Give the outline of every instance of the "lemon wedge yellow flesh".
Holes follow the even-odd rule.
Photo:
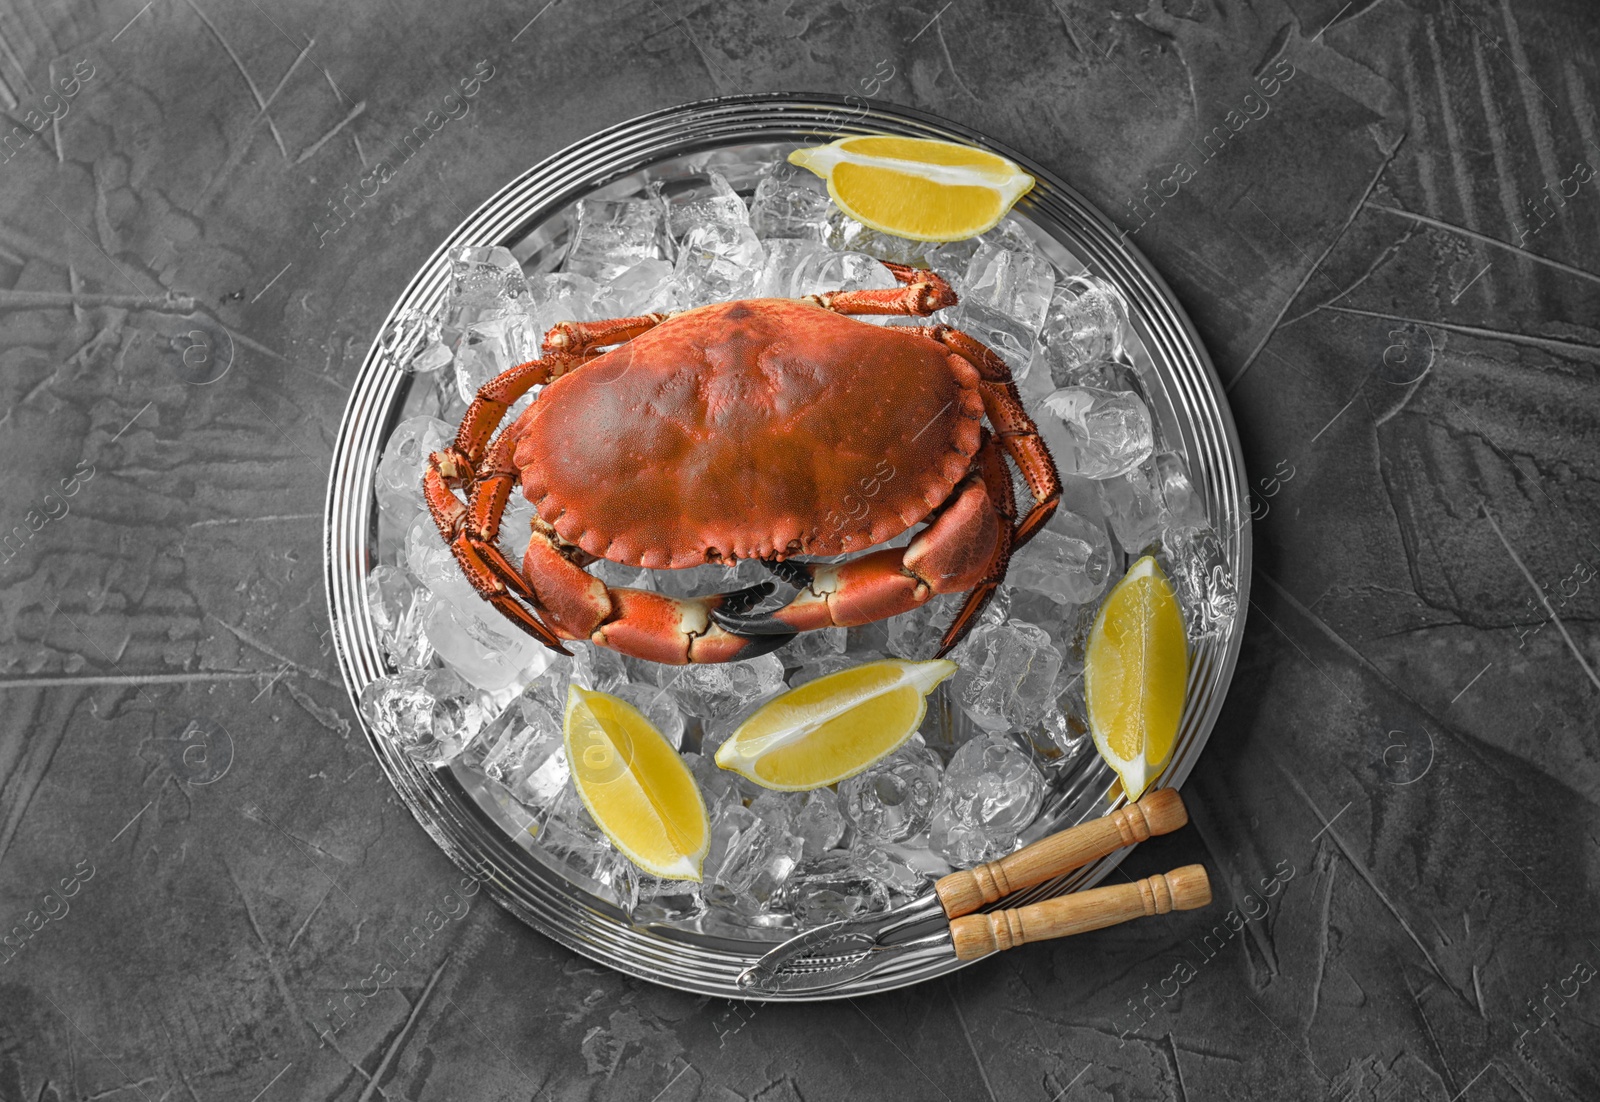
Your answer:
[[[958,668],[948,660],[921,662],[883,660],[852,667],[811,681],[774,698],[746,719],[718,749],[715,763],[762,786],[781,791],[808,790],[825,786],[857,774],[902,745],[917,729],[926,713],[926,695]]]
[[[861,135],[791,152],[788,160],[826,180],[831,198],[847,214],[873,229],[910,239],[935,242],[967,239],[993,228],[1036,181],[1012,161],[984,150],[945,141],[887,136]]]
[[[1138,559],[1104,600],[1092,627],[1085,653],[1085,693],[1090,730],[1099,754],[1118,773],[1128,800],[1136,800],[1156,777],[1172,754],[1185,701],[1188,667],[1187,643],[1182,615],[1169,580],[1152,556]]]
[[[563,735],[573,782],[583,802],[602,831],[627,858],[643,870],[664,879],[699,880],[710,837],[707,810],[690,770],[666,738],[631,704],[612,695],[571,685],[564,714]]]

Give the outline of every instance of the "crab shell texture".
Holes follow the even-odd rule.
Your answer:
[[[917,328],[868,324],[802,300],[754,299],[687,310],[552,382],[535,401],[513,456],[524,494],[562,540],[598,558],[647,568],[686,568],[709,562],[842,554],[886,542],[928,516],[966,475],[980,444],[983,411],[977,370]]]

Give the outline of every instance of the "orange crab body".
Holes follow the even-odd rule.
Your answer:
[[[512,620],[558,650],[565,639],[586,639],[644,658],[673,663],[751,658],[805,629],[864,623],[916,607],[938,592],[971,591],[944,641],[945,650],[960,638],[1003,577],[1009,554],[1047,520],[1060,494],[1055,468],[1021,405],[1004,362],[973,338],[948,327],[877,326],[853,319],[849,313],[928,314],[956,298],[933,273],[890,265],[902,287],[791,299],[757,299],[715,304],[677,314],[558,325],[548,334],[541,359],[510,370],[480,390],[452,447],[433,456],[424,487],[433,515],[469,580]],[[770,614],[749,612],[772,585],[688,599],[605,584],[583,568],[599,559],[659,570],[754,558],[800,590],[790,603]],[[538,514],[520,570],[494,547],[505,500],[518,487]],[[865,550],[929,521],[912,543],[832,565],[803,561]],[[1019,525],[1003,454],[1019,465],[1035,503]],[[539,382],[549,384],[518,421],[488,440],[510,404]]]
[[[733,560],[838,555],[887,541],[928,515],[966,475],[979,448],[983,411],[975,369],[917,330],[873,326],[800,301],[768,299],[718,304],[685,312],[551,384],[536,402],[513,456],[525,495],[564,541],[596,557],[649,568],[679,568]]]

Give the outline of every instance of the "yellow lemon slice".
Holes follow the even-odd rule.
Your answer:
[[[699,880],[710,837],[708,816],[701,794],[686,764],[664,736],[636,708],[618,697],[570,685],[564,717],[564,742],[575,788],[599,827],[624,855],[643,870],[664,879]]]
[[[1185,700],[1188,656],[1184,621],[1170,582],[1152,556],[1137,559],[1122,580],[1108,594],[1097,615],[1086,646],[1085,693],[1090,730],[1099,754],[1118,773],[1128,800],[1137,800],[1171,757]]]
[[[956,672],[956,663],[941,659],[931,662],[871,661],[810,681],[767,702],[740,725],[717,750],[717,764],[766,787],[789,793],[829,785],[858,773],[887,754],[891,754],[916,731],[928,709],[926,697],[943,680]]]
[[[833,201],[850,216],[872,228],[901,237],[924,241],[952,241],[973,237],[994,227],[1036,181],[1012,161],[981,149],[944,141],[862,134],[790,153],[788,160],[826,180]]]

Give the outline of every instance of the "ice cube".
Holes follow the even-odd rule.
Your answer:
[[[844,290],[884,289],[896,286],[896,279],[881,262],[864,254],[836,252],[819,243],[805,240],[778,240],[766,243],[767,254],[758,286],[758,294],[767,297],[795,298]]]
[[[1092,747],[1081,672],[1067,679],[1067,685],[1058,691],[1055,705],[1047,709],[1039,725],[1029,731],[1028,736],[1041,764],[1053,775],[1059,775],[1070,770],[1079,759],[1087,755]]]
[[[861,772],[839,784],[838,791],[843,813],[862,838],[876,842],[899,842],[926,828],[940,780],[939,760],[913,737],[913,741]]]
[[[1031,361],[1034,340],[1046,318],[1055,285],[1055,273],[1048,260],[1038,250],[1026,233],[1013,223],[1008,222],[984,235],[968,264],[960,289],[960,302],[952,312],[951,322],[990,346],[1011,365],[1015,378],[1024,378]]]
[[[541,333],[530,316],[522,312],[508,313],[498,317],[483,317],[464,326],[454,348],[455,380],[458,399],[469,403],[481,387],[509,369],[538,357]]]
[[[380,564],[369,573],[366,584],[368,606],[380,645],[388,662],[400,670],[424,668],[431,664],[435,652],[421,624],[430,594],[409,572]]]
[[[680,880],[663,880],[640,871],[637,876],[638,888],[636,905],[629,915],[633,921],[640,924],[653,923],[681,924],[691,922],[704,914],[706,907],[700,883]]]
[[[951,682],[947,680],[941,683],[927,699],[927,709],[918,732],[927,747],[943,760],[947,760],[959,747],[976,735],[983,733],[984,729],[975,724],[954,693]]]
[[[570,785],[571,773],[564,745],[554,751],[536,767],[526,771],[522,778],[517,797],[532,808],[546,808]]]
[[[844,654],[829,654],[807,661],[790,675],[788,683],[791,687],[796,687],[824,676],[861,664],[865,660],[854,655]]]
[[[578,201],[575,226],[562,269],[606,283],[641,261],[661,259],[663,208],[659,201],[648,199],[628,199],[620,200],[587,199]]]
[[[529,318],[529,285],[515,259],[505,247],[459,247],[450,254],[451,287],[444,303],[442,333],[454,355],[457,398],[468,403],[482,385],[509,368],[537,357],[539,334]]]
[[[449,259],[451,281],[447,299],[455,307],[495,308],[517,301],[527,293],[528,285],[521,268],[510,250],[502,246],[460,246],[450,250]]]
[[[410,370],[420,374],[430,374],[448,366],[452,361],[453,355],[449,347],[438,339],[433,339],[424,345],[412,359],[409,364]]]
[[[770,791],[764,791],[749,804],[749,809],[764,820],[776,830],[786,833],[794,833],[793,827],[799,808],[799,796],[793,793]]]
[[[928,660],[934,658],[942,645],[944,635],[968,598],[967,591],[936,595],[920,607],[880,622],[886,634],[884,649],[888,654],[914,660]],[[1003,622],[1006,618],[1012,591],[1011,585],[1000,585],[979,615],[979,622]]]
[[[371,682],[360,694],[360,712],[379,734],[416,761],[431,765],[443,765],[461,754],[499,712],[505,700],[481,691],[451,669],[405,670]]]
[[[828,788],[819,788],[803,794],[790,832],[802,838],[806,857],[815,857],[837,845],[843,836],[845,824],[835,793]]]
[[[530,637],[517,637],[500,633],[500,627],[488,618],[500,614],[486,604],[487,614],[468,606],[460,607],[436,594],[427,609],[422,623],[428,639],[444,662],[478,687],[490,691],[513,687],[537,675],[549,661],[550,651]]]
[[[600,894],[610,898],[625,910],[630,911],[637,905],[640,872],[634,865],[618,852],[595,823],[570,782],[550,806],[539,825],[535,840],[541,850],[565,864],[570,871],[593,882]]]
[[[1206,525],[1180,525],[1166,529],[1161,535],[1158,561],[1171,580],[1183,614],[1188,635],[1192,642],[1226,632],[1233,622],[1237,609],[1237,587],[1220,541],[1213,529]]]
[[[426,415],[403,420],[391,434],[385,445],[375,476],[375,489],[381,513],[397,524],[408,527],[415,517],[426,510],[422,486],[430,455],[453,441],[456,429],[437,418]]]
[[[711,754],[686,753],[681,756],[694,778],[709,809],[714,809],[730,801],[742,803],[737,794],[735,774],[717,766]]]
[[[964,821],[950,809],[937,808],[931,817],[928,832],[929,850],[959,867],[965,867],[993,860],[1015,850],[1018,842],[1017,834],[997,831],[988,831]]]
[[[822,628],[800,633],[776,652],[785,666],[791,667],[798,666],[844,652],[846,647],[847,628]]]
[[[665,569],[651,571],[649,576],[654,587],[657,591],[670,596],[681,597],[703,596],[737,588],[732,571],[719,564],[706,564],[700,566],[678,569]]]
[[[592,309],[600,294],[600,286],[595,280],[574,272],[543,273],[530,279],[528,315],[535,338],[533,352],[524,358],[530,360],[538,356],[538,345],[551,327],[558,322],[596,320]]]
[[[930,268],[955,284],[962,278],[968,262],[979,246],[977,239],[941,244],[916,241],[869,228],[835,208],[830,214],[824,243],[834,251],[862,253],[877,259],[910,266]]]
[[[1043,628],[1011,618],[1003,623],[981,622],[951,656],[961,667],[953,679],[953,692],[974,722],[991,731],[1027,727],[1038,721],[1052,697],[1052,688],[1062,663],[1062,655]]]
[[[1076,373],[1097,361],[1116,359],[1123,351],[1123,330],[1129,315],[1127,301],[1114,285],[1098,277],[1082,275],[1066,279],[1054,292],[1042,328],[1041,337],[1054,386],[1074,386]]]
[[[609,648],[574,641],[567,644],[574,654],[573,678],[581,687],[594,691],[616,694],[619,687],[628,683],[628,673],[621,654]]]
[[[771,245],[772,239],[808,239],[821,243],[828,234],[830,218],[835,209],[820,179],[810,172],[780,161],[757,184],[749,208],[750,223],[756,235]]]
[[[549,664],[554,653],[515,627],[477,593],[466,580],[429,516],[419,517],[407,535],[407,561],[411,569],[434,595],[423,617],[424,631],[441,658],[479,687],[493,691],[538,676]]]
[[[1104,590],[1111,572],[1111,545],[1103,527],[1067,510],[1059,508],[1046,527],[1040,530],[1011,558],[1006,577],[1012,586],[1044,594],[1059,604],[1078,604],[1093,600]]]
[[[676,699],[671,693],[652,684],[628,681],[605,690],[629,702],[659,731],[675,749],[681,749],[685,732],[685,719]]]
[[[922,605],[888,619],[886,649],[889,654],[909,660],[930,660],[939,648],[944,629],[950,624],[965,598],[965,593],[938,594]]]
[[[957,751],[945,771],[939,798],[939,806],[952,808],[965,820],[990,830],[1018,832],[1030,825],[1040,810],[1044,789],[1043,778],[1028,754],[1009,737],[998,734],[989,734],[972,740]]]
[[[504,786],[520,801],[534,807],[545,806],[557,792],[539,784],[529,787],[526,782],[545,768],[553,756],[563,751],[562,717],[536,696],[524,693],[515,698],[463,757],[464,761]]]
[[[929,827],[929,849],[957,865],[969,865],[992,859],[1016,849],[1019,832],[1031,824],[1042,806],[1045,780],[1027,753],[1007,736],[992,734],[970,741],[958,751],[947,767]]]
[[[602,559],[591,564],[586,570],[612,588],[623,587],[648,589],[652,588],[650,581],[651,571]]]
[[[904,859],[902,846],[882,846],[863,841],[850,850],[850,858],[856,870],[888,888],[897,897],[914,897],[923,893],[929,887],[929,877]]]
[[[391,360],[403,370],[425,373],[438,369],[437,355],[433,350],[442,346],[442,328],[437,314],[408,307],[401,309],[380,337],[380,344]],[[445,361],[450,356],[445,349]]]
[[[704,890],[707,901],[747,915],[762,911],[797,866],[803,851],[803,841],[776,828],[749,809],[737,804],[724,804],[713,821],[710,844],[704,867]]]
[[[807,926],[882,912],[889,908],[889,894],[887,886],[860,868],[850,853],[835,853],[808,859],[786,882],[777,903]]]
[[[1208,524],[1203,503],[1189,481],[1186,468],[1178,455],[1169,452],[1157,454],[1126,475],[1101,481],[1096,484],[1111,529],[1124,550],[1131,555],[1141,554],[1165,528]]]
[[[531,523],[537,514],[533,506],[517,489],[513,489],[500,518],[497,545],[508,561],[515,566],[522,565],[531,535]]]
[[[1086,387],[1118,393],[1127,392],[1148,400],[1148,389],[1137,369],[1125,361],[1101,358],[1072,368],[1063,368],[1056,362],[1052,374],[1044,377],[1040,384],[1047,390],[1054,388]],[[1051,360],[1048,350],[1040,343],[1035,344],[1036,359],[1046,362]]]
[[[1150,456],[1154,447],[1152,421],[1149,411],[1138,395],[1128,392],[1113,392],[1087,387],[1069,387],[1056,390],[1043,400],[1043,407],[1063,423],[1073,444],[1073,453],[1056,457],[1062,473],[1098,480],[1127,474]]]
[[[611,278],[598,289],[588,312],[595,319],[625,317],[658,312],[671,312],[679,308],[680,304],[672,284],[673,266],[661,259],[645,259]]]
[[[522,689],[522,694],[538,701],[548,710],[559,716],[564,715],[568,694],[568,686],[576,666],[574,658],[557,655],[552,652],[549,664],[537,675],[531,677]]]
[[[686,306],[750,297],[755,290],[765,258],[764,248],[752,229],[746,205],[718,172],[710,173],[710,195],[670,209],[669,226],[677,252],[674,279]]]
[[[680,667],[662,667],[661,687],[671,690],[683,711],[709,721],[729,718],[757,699],[783,688],[783,665],[776,655],[771,653],[754,658],[736,662],[709,664],[691,664]]]

